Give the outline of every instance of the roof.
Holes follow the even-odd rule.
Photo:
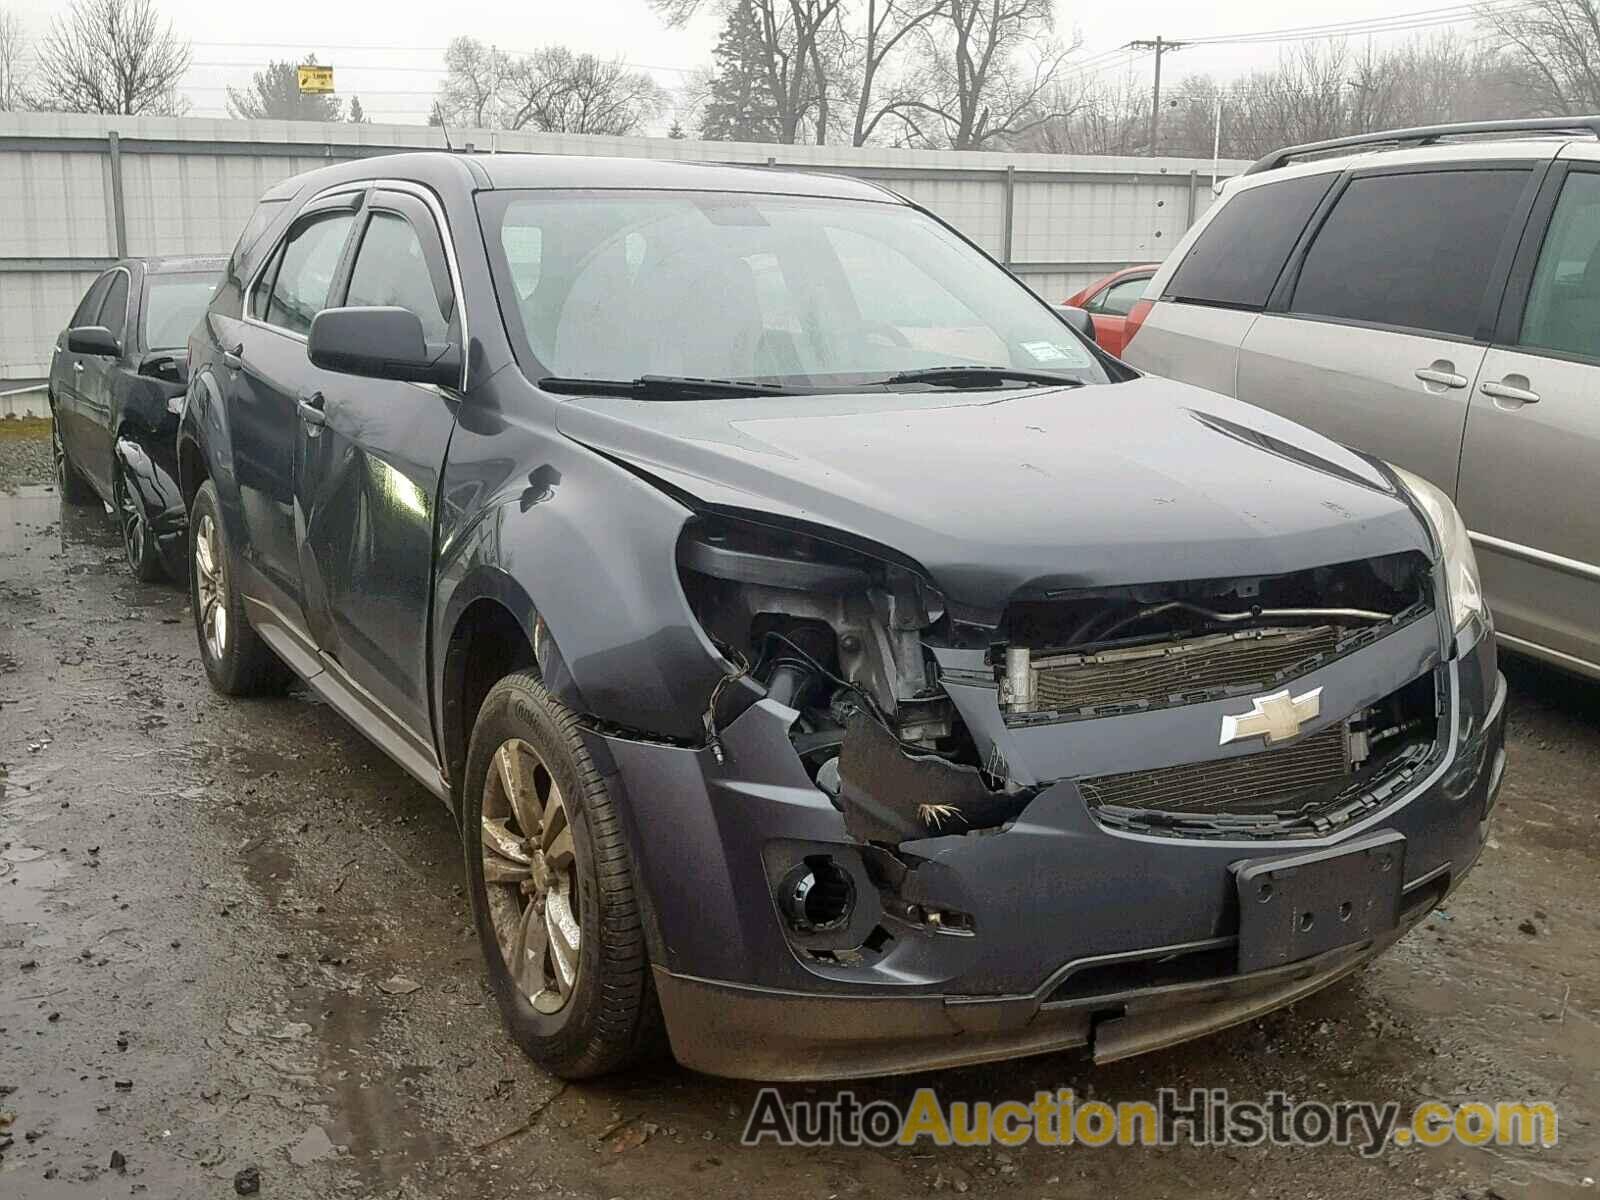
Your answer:
[[[467,157],[483,170],[494,189],[556,189],[583,188],[722,191],[783,194],[895,202],[899,199],[880,185],[840,175],[690,161],[615,157],[518,154],[475,154]]]
[[[425,151],[367,157],[326,166],[282,181],[265,191],[262,200],[286,200],[305,189],[315,190],[370,179],[395,178],[436,186],[464,186],[470,189],[620,189],[718,191],[798,195],[897,203],[905,202],[881,185],[840,175],[690,161],[621,157],[503,153],[460,153]]]
[[[1426,165],[1445,163],[1490,163],[1498,161],[1524,162],[1554,159],[1571,140],[1554,137],[1530,137],[1511,140],[1472,140],[1420,146],[1381,145],[1326,157],[1312,158],[1233,177],[1222,185],[1223,194],[1229,196],[1252,187],[1304,176],[1335,173],[1351,168]]]
[[[147,274],[155,275],[211,271],[220,272],[227,264],[227,255],[133,258],[123,261],[138,262],[142,264]]]

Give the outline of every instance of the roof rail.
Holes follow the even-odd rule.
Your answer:
[[[1600,140],[1600,115],[1588,116],[1533,118],[1445,124],[1359,134],[1289,147],[1272,152],[1255,162],[1242,173],[1248,175],[1278,168],[1308,154],[1378,145],[1425,146],[1447,137],[1479,134],[1556,133],[1588,133]]]

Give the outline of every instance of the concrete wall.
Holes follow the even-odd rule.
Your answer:
[[[53,342],[96,273],[118,256],[227,253],[261,192],[277,180],[330,162],[418,148],[444,149],[443,133],[426,127],[0,113],[0,382],[46,375]],[[940,214],[1013,268],[1044,297],[1058,300],[1100,274],[1132,262],[1158,260],[1211,201],[1209,161],[772,145],[476,131],[451,131],[456,149],[694,159],[826,170],[879,180]],[[1232,161],[1221,164],[1225,176],[1243,167]]]

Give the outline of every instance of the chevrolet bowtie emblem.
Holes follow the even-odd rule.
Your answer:
[[[1298,734],[1302,724],[1317,717],[1320,712],[1320,694],[1323,689],[1319,687],[1295,698],[1286,690],[1252,699],[1252,711],[1237,715],[1223,715],[1220,740],[1221,745],[1256,736],[1264,736],[1268,744],[1290,739]]]

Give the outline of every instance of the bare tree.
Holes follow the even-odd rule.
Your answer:
[[[1051,36],[1054,20],[1052,0],[947,0],[937,18],[921,31],[920,97],[898,101],[891,110],[911,130],[913,143],[961,149],[979,149],[1007,146],[1041,125],[1064,115],[1057,106],[1065,97],[1059,83],[1073,46],[1063,46]]]
[[[500,88],[510,65],[509,56],[473,37],[463,35],[452,38],[447,45],[444,56],[446,74],[429,123],[447,123],[483,129],[498,117]]]
[[[37,106],[51,110],[130,115],[175,115],[188,106],[176,90],[191,61],[190,45],[175,34],[170,22],[162,22],[149,0],[73,0],[64,14],[57,16],[39,49],[38,87],[32,98]]]
[[[853,82],[856,95],[851,145],[865,145],[882,121],[896,111],[898,106],[912,100],[911,79],[903,74],[899,79],[891,76],[893,63],[915,47],[915,36],[943,14],[950,0],[867,0],[859,18],[859,58]]]
[[[1600,111],[1600,4],[1593,0],[1536,0],[1509,6],[1479,5],[1476,19],[1507,47],[1518,69],[1527,99],[1536,112],[1551,115],[1568,115]]]
[[[743,0],[750,5],[759,53],[758,68],[765,77],[765,87],[772,99],[779,143],[796,143],[808,127],[818,145],[826,141],[832,116],[831,101],[836,82],[838,18],[843,0]],[[707,0],[652,0],[652,4],[670,27],[682,27],[703,7]],[[738,7],[741,0],[711,0],[725,17]]]
[[[530,128],[542,131],[614,135],[635,134],[667,108],[667,93],[648,74],[614,61],[604,61],[591,54],[575,54],[564,46],[550,46],[511,62],[502,81],[505,125],[512,129]]]
[[[14,12],[0,8],[0,111],[14,111],[25,107],[26,73],[24,62],[26,39],[20,19]]]

